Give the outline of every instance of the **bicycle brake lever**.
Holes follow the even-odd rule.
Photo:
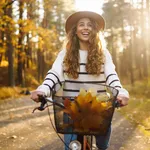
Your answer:
[[[44,96],[40,95],[39,96],[39,100],[41,103],[42,104],[38,107],[34,108],[32,113],[36,112],[35,111],[35,110],[39,109],[37,110],[42,111],[46,108],[44,107],[47,102]]]
[[[117,108],[121,107],[121,105],[117,100],[115,103],[115,107]]]

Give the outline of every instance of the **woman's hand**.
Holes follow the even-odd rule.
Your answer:
[[[44,92],[38,91],[34,90],[36,91],[32,91],[31,93],[31,97],[30,98],[36,102],[39,102],[39,95],[43,95],[44,97],[45,93]]]
[[[122,95],[118,95],[117,98],[118,103],[119,101],[120,107],[122,107],[128,105],[128,102],[129,98]]]

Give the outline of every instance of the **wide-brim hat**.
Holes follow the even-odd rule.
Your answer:
[[[65,28],[66,33],[68,33],[71,29],[78,21],[79,20],[82,18],[89,18],[96,21],[98,25],[98,30],[101,31],[99,30],[104,30],[105,24],[104,18],[99,14],[94,12],[88,11],[79,11],[77,12],[76,12],[69,16],[66,21]]]

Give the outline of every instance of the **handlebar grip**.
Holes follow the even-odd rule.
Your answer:
[[[39,102],[41,102],[40,106],[35,108],[34,109],[32,113],[34,113],[34,111],[38,109],[39,111],[43,111],[45,109],[45,105],[47,102],[44,96],[40,95],[38,95],[39,97]]]
[[[117,101],[115,103],[115,107],[117,108],[121,107],[120,103]]]
[[[44,96],[40,95],[39,96],[39,100],[41,103],[40,107],[37,109],[41,111],[44,110],[44,107],[47,102]]]

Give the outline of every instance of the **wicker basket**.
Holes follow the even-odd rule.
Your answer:
[[[91,119],[91,122],[89,119],[89,123],[87,123],[86,126],[77,126],[77,124],[81,124],[83,121],[88,115],[84,115],[86,116],[79,119],[74,120],[69,114],[64,111],[64,108],[60,107],[59,106],[55,104],[53,105],[54,113],[54,117],[56,130],[58,133],[67,134],[72,134],[89,135],[105,135],[107,132],[111,124],[112,119],[115,107],[116,99],[116,97],[118,93],[117,90],[115,96],[111,94],[111,96],[107,101],[105,100],[106,105],[108,102],[110,107],[106,110],[105,110],[100,114],[100,118],[102,118],[100,122],[98,127],[95,128],[92,124],[93,121]],[[53,96],[53,100],[54,99],[56,103],[64,103],[64,102],[66,98],[70,100],[72,102],[74,102],[75,97],[67,97]],[[93,114],[93,116],[92,119],[96,119]],[[92,126],[87,127],[88,124]],[[90,114],[90,112],[87,113]]]

